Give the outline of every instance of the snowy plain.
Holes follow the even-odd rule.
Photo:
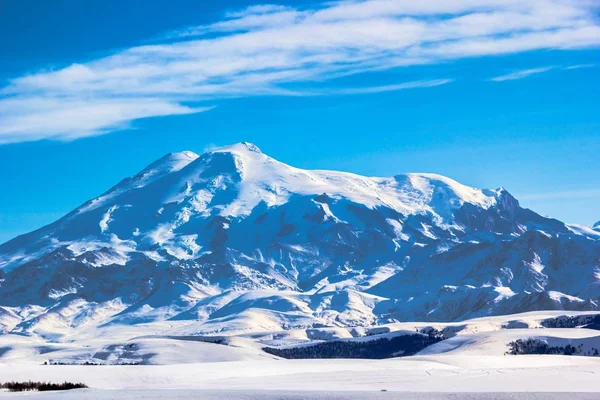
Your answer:
[[[75,399],[88,395],[92,398],[142,398],[151,393],[158,398],[190,398],[210,393],[227,398],[242,398],[249,393],[255,392],[255,398],[270,397],[279,399],[282,391],[293,398],[344,398],[395,398],[386,393],[401,395],[422,393],[420,398],[427,398],[422,392],[443,394],[472,393],[473,398],[494,398],[489,393],[522,394],[533,395],[537,393],[571,396],[575,393],[588,393],[596,395],[581,398],[598,398],[600,383],[596,376],[600,373],[600,360],[583,357],[553,356],[418,356],[402,359],[380,360],[297,360],[243,361],[160,366],[36,366],[28,365],[0,367],[2,379],[27,379],[61,381],[66,378],[87,383],[92,389],[66,394]],[[39,398],[53,398],[59,394],[44,394]],[[550,398],[546,397],[520,397],[516,398]],[[474,396],[481,393],[488,393],[481,397]],[[17,397],[24,395],[12,394]]]

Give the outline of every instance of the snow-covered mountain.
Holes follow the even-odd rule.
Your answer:
[[[191,331],[203,333],[268,330],[323,326],[361,326],[407,320],[442,321],[544,309],[597,310],[600,297],[600,230],[567,224],[520,207],[518,201],[504,189],[482,190],[468,187],[443,176],[431,174],[408,174],[385,178],[371,178],[343,172],[301,170],[268,157],[252,144],[240,143],[198,155],[191,152],[171,153],[50,225],[0,245],[0,331],[34,333],[49,336],[83,328],[109,324],[127,324],[169,320],[190,321]]]

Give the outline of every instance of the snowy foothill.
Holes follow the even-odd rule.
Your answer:
[[[600,331],[582,327],[546,328],[558,324],[589,322],[598,315],[594,313],[565,313],[550,311],[474,319],[455,323],[401,323],[374,327],[333,329],[325,327],[302,331],[255,332],[231,336],[171,335],[175,331],[185,331],[185,323],[153,323],[145,325],[100,327],[96,335],[82,334],[80,338],[72,336],[66,341],[49,341],[34,337],[10,334],[0,336],[0,375],[5,382],[26,380],[60,382],[66,380],[85,383],[90,388],[60,395],[66,398],[110,398],[118,393],[119,398],[209,398],[219,395],[234,399],[269,398],[311,399],[356,398],[395,398],[382,393],[401,393],[409,398],[457,398],[457,394],[468,393],[465,398],[532,398],[588,398],[600,391],[600,381],[594,377],[600,373],[600,358],[581,355],[507,355],[510,342],[521,339],[536,339],[553,345],[582,344],[584,349],[600,347]],[[382,359],[285,359],[266,353],[264,347],[293,347],[340,341],[368,342],[431,330],[444,333],[444,339],[411,356]],[[41,398],[55,398],[54,393],[35,395]]]

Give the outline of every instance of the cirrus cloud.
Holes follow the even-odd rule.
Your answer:
[[[34,140],[45,138],[69,139],[102,133],[129,126],[132,121],[143,118],[201,112],[210,109],[214,102],[228,98],[271,95],[283,96],[375,93],[401,89],[434,87],[451,81],[452,77],[434,77],[414,82],[391,82],[375,87],[327,89],[327,81],[338,77],[415,65],[432,64],[461,58],[499,55],[542,49],[574,49],[600,45],[600,27],[595,16],[596,2],[585,0],[422,0],[418,2],[407,0],[348,0],[318,4],[310,8],[297,8],[273,4],[261,4],[225,14],[222,20],[206,25],[189,27],[166,35],[158,42],[126,49],[100,59],[15,78],[0,90],[0,143]],[[520,71],[521,76],[545,71]]]
[[[512,73],[500,76],[495,77],[490,79],[491,81],[500,82],[525,78],[532,75],[539,74],[552,70],[554,67],[548,66],[550,67],[545,67],[528,69],[524,70],[516,71]]]

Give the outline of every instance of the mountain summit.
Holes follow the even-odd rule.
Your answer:
[[[357,326],[404,320],[453,320],[542,309],[597,309],[600,296],[599,264],[600,235],[597,231],[546,218],[522,207],[506,189],[484,190],[468,187],[444,176],[432,174],[407,174],[384,178],[368,177],[342,172],[298,169],[275,160],[250,143],[239,143],[198,155],[190,151],[169,154],[54,223],[0,245],[0,331],[52,335],[71,329],[102,324],[130,324],[170,319],[189,320],[202,333],[248,330],[273,330],[317,326]]]

